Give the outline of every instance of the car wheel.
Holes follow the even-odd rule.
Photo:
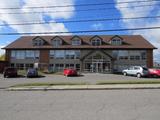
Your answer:
[[[141,74],[139,72],[137,75],[138,78],[141,78]]]
[[[157,75],[153,75],[154,79],[155,78],[159,77]]]
[[[125,72],[122,74],[125,76],[127,76],[127,73]]]

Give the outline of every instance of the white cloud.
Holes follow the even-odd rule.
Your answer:
[[[0,56],[1,55],[5,53],[5,50],[1,49],[2,48],[6,46],[4,45],[0,45]]]
[[[91,26],[91,27],[96,30],[100,30],[103,29],[103,24],[101,23],[96,23]]]
[[[122,6],[129,7],[127,8],[121,8],[121,6],[120,4],[116,4],[116,7],[120,12],[123,18],[124,17],[129,17],[146,16],[153,16],[160,15],[160,11],[158,14],[158,12],[153,14],[153,9],[155,12],[155,6],[157,2],[152,1],[153,6],[147,7],[131,7],[133,6],[137,6],[143,3],[136,2],[138,3],[129,3]],[[159,49],[157,50],[155,50],[154,53],[154,60],[160,62],[160,33],[160,29],[156,29],[158,30],[149,30],[137,31],[133,31],[129,33],[132,34],[139,34],[143,36],[156,47]],[[148,19],[140,20],[123,20],[123,24],[124,26],[129,28],[140,27],[147,27],[160,26],[160,19],[156,19],[155,17],[154,22],[152,19],[152,21]],[[125,2],[122,0],[116,0],[116,2]],[[144,5],[148,5],[151,3],[146,3],[148,2],[144,3],[142,4]],[[134,0],[126,0],[129,1],[136,1]],[[142,12],[137,12],[139,11],[144,11]]]
[[[7,10],[3,9],[0,9],[0,13],[4,13],[9,12],[7,13],[18,12],[38,12],[43,11],[41,12],[50,11],[73,11],[71,12],[59,12],[49,13],[45,13],[45,15],[49,16],[52,20],[53,21],[54,21],[59,18],[66,19],[70,18],[73,16],[74,12],[74,7],[63,7],[47,8],[29,9],[25,9],[25,7],[29,7],[34,6],[36,7],[41,6],[62,6],[70,4],[70,5],[74,5],[73,0],[38,0],[38,3],[37,0],[11,0],[13,1],[7,0],[1,0],[0,8],[15,7],[19,7],[22,9],[11,9]],[[22,26],[10,25],[11,28],[18,32],[62,32],[62,31],[66,32],[68,31],[64,24],[62,23],[54,23],[50,24],[32,25]],[[8,24],[15,23],[31,22],[42,21],[43,23],[44,19],[44,13],[39,13],[41,14],[0,14],[0,22],[4,22]],[[0,30],[2,28],[1,26]]]

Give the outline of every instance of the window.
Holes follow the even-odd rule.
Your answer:
[[[52,39],[52,44],[54,47],[58,47],[62,44],[62,40],[60,39],[54,39],[53,41]]]
[[[65,68],[74,68],[74,64],[67,64],[66,63]]]
[[[80,57],[80,50],[66,50],[65,58],[68,59],[79,59]]]
[[[140,60],[140,56],[130,56],[130,60]]]
[[[11,59],[16,59],[16,52],[17,51],[13,50],[11,52]]]
[[[74,50],[67,50],[66,53],[66,59],[74,59],[75,58],[75,54]]]
[[[44,45],[44,40],[41,39],[41,38],[37,38],[33,40],[33,45],[36,46],[40,46]]]
[[[117,58],[118,56],[119,51],[117,50],[113,50],[112,53],[113,58]]]
[[[26,69],[33,68],[34,65],[32,64],[25,64]]]
[[[25,59],[25,51],[23,50],[17,50],[16,53],[16,59]]]
[[[99,39],[93,39],[92,42],[93,47],[94,46],[98,46],[101,45],[101,40]]]
[[[64,68],[64,64],[55,64],[55,70],[58,71],[62,71]]]
[[[65,51],[63,50],[55,50],[55,59],[64,59],[65,57]]]
[[[72,45],[81,45],[81,40],[79,39],[73,39],[72,41]]]
[[[26,50],[26,59],[34,59],[35,55],[34,56],[34,51],[30,50]]]
[[[40,53],[38,50],[33,51],[35,52],[35,58],[38,59],[39,59]]]
[[[141,53],[141,51],[135,50],[130,50],[130,52],[129,50],[130,60],[140,60],[141,58],[140,59]]]
[[[75,50],[75,59],[80,59],[80,50]]]
[[[79,71],[80,69],[80,64],[76,64],[76,70]]]
[[[140,70],[140,68],[138,67],[134,67],[134,70]]]
[[[112,39],[111,42],[112,45],[121,45],[122,44],[122,40],[118,37],[116,37]]]
[[[129,54],[127,50],[119,50],[118,57],[119,55],[119,60],[128,60],[128,56]]]
[[[50,59],[54,59],[55,55],[55,54],[54,50],[50,50]]]
[[[142,60],[146,60],[146,52],[144,51],[142,52],[141,53],[141,58]]]
[[[120,55],[119,60],[128,60],[128,56],[121,56]]]
[[[11,59],[39,59],[39,51],[37,50],[15,50],[11,51]]]

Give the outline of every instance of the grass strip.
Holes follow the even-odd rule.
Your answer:
[[[88,83],[86,82],[80,82],[78,83],[74,82],[76,83],[72,82],[61,82],[49,83],[45,83],[41,82],[43,83],[31,83],[17,84],[9,87],[25,87],[38,86],[52,86],[65,85],[88,85]]]
[[[115,80],[109,81],[99,81],[95,84],[98,85],[105,85],[109,84],[107,85],[114,84],[160,84],[160,79],[155,79],[157,80],[117,80],[113,81]]]

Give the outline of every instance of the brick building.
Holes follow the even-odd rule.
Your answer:
[[[61,71],[65,68],[74,68],[83,72],[99,72],[106,73],[116,71],[120,71],[128,67],[133,65],[137,65],[149,67],[153,67],[153,50],[156,49],[155,47],[140,35],[123,35],[119,36],[117,35],[113,36],[107,35],[97,35],[93,36],[89,35],[81,36],[76,35],[74,36],[25,36],[21,37],[10,44],[4,48],[2,48],[6,50],[6,59],[9,63],[11,67],[15,67],[23,69],[24,68],[35,67],[33,66],[37,64],[40,68],[46,68],[52,71]]]

